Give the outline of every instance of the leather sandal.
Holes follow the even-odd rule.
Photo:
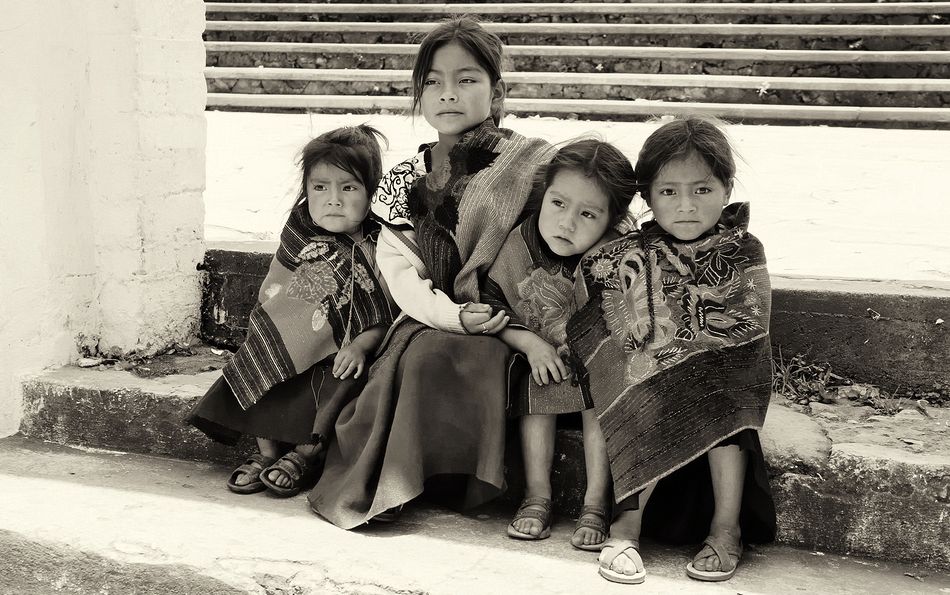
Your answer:
[[[322,470],[322,465],[319,461],[309,460],[296,451],[290,451],[260,473],[260,480],[270,492],[279,497],[291,497],[297,494],[302,490],[311,488],[316,482]],[[291,480],[291,485],[286,487],[275,484],[268,476],[274,470]]]
[[[513,538],[527,540],[539,540],[548,538],[551,533],[552,501],[549,498],[539,497],[529,497],[523,499],[511,523],[507,528],[507,535]],[[533,519],[537,520],[541,523],[542,527],[540,534],[536,535],[520,532],[514,527],[514,523],[523,519]]]
[[[742,555],[742,549],[741,542],[737,547],[733,545],[727,545],[714,536],[708,536],[704,541],[704,547],[694,556],[694,560],[715,555],[720,559],[720,571],[711,571],[699,570],[694,567],[692,562],[688,563],[686,567],[687,574],[691,578],[702,581],[715,582],[728,580],[734,575]]]
[[[229,490],[235,493],[243,495],[257,493],[265,490],[266,488],[260,477],[262,472],[276,461],[276,459],[267,457],[260,453],[255,453],[247,457],[245,462],[238,467],[232,472],[227,481],[227,486]],[[253,480],[245,484],[237,484],[236,481],[240,475],[245,475]]]
[[[607,511],[605,507],[592,505],[584,505],[575,524],[575,529],[571,539],[572,546],[578,549],[586,551],[600,551],[609,536],[609,529],[607,519]],[[580,529],[588,529],[599,532],[605,537],[600,542],[593,544],[575,543],[574,537]]]

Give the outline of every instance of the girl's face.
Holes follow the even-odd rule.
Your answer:
[[[308,210],[313,222],[330,232],[352,234],[356,232],[368,213],[369,201],[366,189],[353,174],[334,165],[323,162],[319,162],[311,168],[307,180],[307,200]]]
[[[538,222],[539,232],[549,249],[559,256],[568,256],[585,253],[605,234],[610,222],[608,197],[593,180],[577,170],[563,169],[556,174],[543,196]]]
[[[649,205],[656,221],[665,231],[683,242],[695,239],[713,228],[719,220],[723,207],[728,203],[731,192],[731,184],[727,187],[722,181],[716,178],[704,160],[697,153],[693,152],[683,158],[677,158],[667,163],[660,169],[649,190]]]
[[[442,46],[434,52],[431,67],[425,78],[420,103],[424,119],[439,132],[440,142],[455,142],[464,133],[480,124],[490,115],[493,101],[503,96],[504,85],[501,80],[492,85],[489,75],[470,53],[459,44],[453,42]]]

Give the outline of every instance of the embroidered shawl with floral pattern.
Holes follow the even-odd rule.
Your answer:
[[[748,232],[749,203],[728,204],[713,232],[690,242],[681,242],[664,232],[655,222],[605,245],[583,258],[575,286],[578,311],[568,324],[568,342],[573,353],[583,364],[582,384],[592,398],[607,443],[617,502],[627,497],[705,453],[723,439],[747,428],[762,429],[770,393],[770,346],[768,333],[771,295],[764,251],[760,242]]]
[[[509,327],[530,330],[554,347],[570,370],[567,340],[567,323],[574,310],[574,273],[580,257],[562,258],[546,248],[538,230],[538,214],[533,214],[510,233],[488,273],[482,293],[482,302],[491,305],[494,311],[505,310],[510,316]],[[519,384],[516,406],[512,408],[513,415],[567,413],[586,409],[592,406],[577,383],[570,380],[538,386],[526,375]]]
[[[378,325],[391,325],[396,310],[375,264],[375,242],[380,227],[369,220],[363,223],[363,240],[356,242],[345,234],[331,233],[316,225],[309,216],[306,204],[295,206],[281,234],[280,244],[259,292],[258,303],[251,313],[245,342],[224,369],[223,374],[242,408],[247,409],[273,386],[302,372],[340,349],[365,330]]]

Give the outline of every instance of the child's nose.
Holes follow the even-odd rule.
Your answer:
[[[328,203],[332,205],[341,205],[342,203],[340,192],[338,189],[332,189],[328,194]]]
[[[457,94],[454,86],[446,83],[443,87],[442,93],[440,97],[440,101],[445,102],[453,102],[457,101]]]
[[[685,194],[680,196],[679,205],[678,207],[680,211],[684,211],[688,212],[694,210],[694,204],[691,197]]]
[[[561,228],[567,231],[573,231],[575,226],[574,217],[568,214],[561,217],[560,224]]]

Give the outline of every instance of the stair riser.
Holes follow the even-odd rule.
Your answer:
[[[828,361],[836,373],[878,386],[884,391],[909,396],[934,391],[950,397],[950,379],[945,368],[946,353],[950,353],[950,337],[934,321],[945,316],[950,303],[949,297],[908,296],[838,291],[817,291],[777,288],[773,292],[771,330],[772,343],[788,358],[796,354],[807,354],[811,361]],[[211,249],[207,252],[203,267],[207,271],[202,309],[202,338],[209,342],[234,348],[242,343],[249,314],[256,302],[257,292],[271,259],[271,255]],[[882,318],[877,320],[868,317],[868,309],[878,312]],[[840,345],[850,345],[850,349],[841,350]],[[904,346],[898,350],[890,346]]]
[[[620,100],[644,99],[680,102],[684,101],[726,103],[840,106],[880,106],[943,107],[950,103],[950,94],[910,92],[885,93],[866,91],[807,91],[774,89],[761,92],[756,89],[590,85],[509,83],[507,96],[517,98],[597,99]],[[319,81],[231,79],[209,79],[208,93],[242,93],[299,95],[359,95],[406,96],[411,93],[411,85],[406,82]]]
[[[950,13],[935,11],[934,14],[824,14],[802,15],[742,14],[672,14],[668,13],[650,14],[599,14],[593,13],[541,15],[537,14],[477,14],[483,21],[505,23],[585,23],[608,24],[855,24],[882,25],[921,25],[942,24],[950,21]],[[252,13],[206,12],[206,19],[211,21],[282,22],[436,22],[449,15],[426,13],[405,13],[401,14],[373,13],[330,14],[321,12],[319,6],[309,13],[293,13],[283,14],[262,12]]]
[[[802,63],[798,61],[705,60],[687,59],[645,59],[538,56],[510,56],[507,70],[527,72],[598,72],[743,75],[752,76],[816,76],[846,78],[950,78],[950,63],[879,63],[845,64]],[[238,67],[331,68],[349,68],[403,70],[413,68],[413,55],[322,53],[254,52],[208,51],[206,66]]]
[[[833,50],[861,49],[879,51],[933,51],[950,49],[950,39],[946,35],[927,37],[889,37],[857,36],[841,37],[834,35],[822,37],[783,35],[743,35],[729,36],[693,34],[594,35],[588,34],[503,34],[498,35],[506,45],[524,45],[627,46],[686,47]],[[361,43],[386,44],[418,43],[421,33],[389,32],[385,33],[367,32],[340,33],[330,32],[210,31],[205,31],[204,38],[209,41],[280,42],[311,43]]]

